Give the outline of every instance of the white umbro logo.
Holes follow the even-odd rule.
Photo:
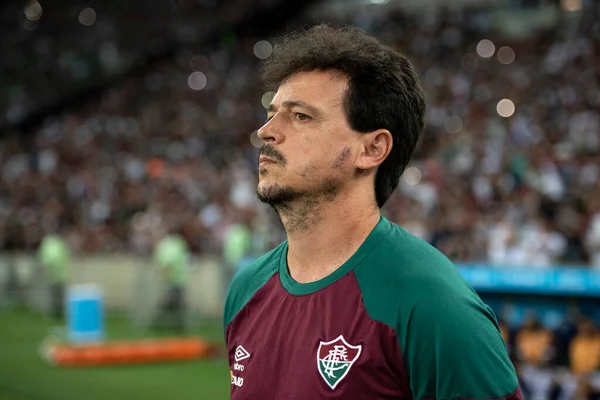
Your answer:
[[[238,345],[235,351],[235,361],[238,362],[242,360],[246,359],[250,357],[250,353],[240,345],[239,347]]]

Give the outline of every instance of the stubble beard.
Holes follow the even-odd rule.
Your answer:
[[[264,187],[258,186],[257,193],[259,200],[271,206],[277,213],[287,233],[303,231],[321,220],[320,210],[323,205],[333,202],[343,189],[344,181],[331,177],[324,180],[311,189],[300,191],[290,186],[283,186],[274,184]],[[344,148],[331,165],[332,170],[341,170],[351,153],[350,148]],[[314,173],[314,169],[309,168],[299,173],[305,180],[309,180]],[[268,169],[259,169],[259,177],[268,175]],[[265,152],[271,154],[275,151],[267,148]],[[282,161],[285,168],[285,159],[281,156]]]
[[[257,195],[260,201],[270,205],[276,212],[279,216],[284,228],[288,234],[307,230],[311,226],[318,222],[321,219],[319,211],[322,205],[333,202],[340,192],[342,188],[341,182],[330,179],[323,182],[315,188],[304,191],[299,191],[290,186],[283,186],[275,184],[257,188]]]

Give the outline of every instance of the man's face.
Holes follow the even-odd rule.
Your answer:
[[[343,106],[343,101],[348,85],[347,79],[334,72],[313,71],[296,74],[281,85],[273,99],[268,112],[268,121],[259,129],[258,135],[266,143],[261,150],[259,158],[259,181],[257,193],[261,200],[275,206],[288,205],[296,200],[317,201],[333,199],[353,177],[356,171],[354,163],[360,144],[360,134],[349,128]]]

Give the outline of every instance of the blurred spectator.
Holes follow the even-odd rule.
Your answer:
[[[71,96],[90,83],[95,85],[116,76],[136,64],[142,63],[148,56],[157,56],[168,53],[176,43],[193,43],[214,33],[216,29],[222,30],[226,41],[230,25],[248,16],[249,12],[272,4],[273,0],[230,0],[223,2],[210,0],[162,2],[149,2],[141,0],[130,0],[127,4],[104,2],[96,2],[87,6],[69,1],[59,0],[48,3],[33,0],[28,2],[12,1],[3,2],[3,11],[0,15],[2,41],[0,43],[0,68],[3,72],[0,76],[0,126],[5,121],[15,123],[20,121],[29,114],[53,105],[63,98]]]
[[[39,259],[50,284],[50,301],[47,303],[50,304],[52,317],[58,320],[64,316],[65,290],[69,280],[70,249],[64,238],[58,235],[47,235],[43,240],[39,249]]]
[[[355,18],[332,16],[335,25],[349,23],[368,28],[408,56],[417,65],[428,100],[427,125],[412,163],[383,212],[414,234],[430,242],[454,260],[546,267],[559,263],[600,265],[600,116],[598,3],[587,8],[574,30],[569,18],[560,19],[552,29],[533,31],[527,37],[511,38],[496,34],[481,21],[487,11],[476,9],[414,15],[398,10],[370,7]],[[247,214],[252,221],[244,221],[255,236],[260,226],[266,247],[275,245],[282,236],[280,226],[255,198],[256,149],[261,143],[253,133],[261,124],[272,93],[264,93],[256,82],[260,58],[268,57],[272,46],[262,38],[223,34],[220,43],[198,49],[187,44],[195,21],[207,30],[213,20],[235,21],[237,7],[218,9],[224,18],[202,13],[202,5],[187,4],[168,12],[170,25],[168,38],[179,42],[180,48],[139,75],[115,82],[96,100],[47,118],[31,141],[14,137],[0,142],[0,249],[34,249],[46,233],[59,230],[77,252],[130,251],[147,255],[168,226],[178,226],[192,253],[223,254],[226,235]],[[98,19],[97,31],[87,30],[85,41],[94,42],[97,35],[117,49],[119,59],[134,59],[148,49],[149,37],[164,43],[160,23],[156,32],[125,38],[118,23],[109,30],[110,18]],[[5,99],[9,110],[21,109],[42,90],[53,91],[53,84],[39,81],[30,92],[26,80]],[[62,53],[80,52],[77,31],[51,44]],[[478,54],[479,40],[489,37],[496,45],[490,56]],[[24,43],[44,42],[47,33],[40,28],[37,36],[22,31]],[[27,76],[36,74],[37,63],[30,63]],[[80,55],[66,65],[83,65]],[[295,23],[305,23],[311,17],[303,16]]]
[[[536,367],[540,367],[547,364],[554,356],[555,351],[553,347],[553,334],[545,327],[533,316],[529,316],[520,330],[517,334],[516,339],[516,351],[517,359],[523,361],[529,365]]]
[[[185,328],[185,305],[186,289],[188,282],[188,276],[189,250],[187,244],[180,235],[179,236],[173,228],[169,234],[160,239],[154,250],[154,260],[166,284],[166,290],[160,305],[156,326],[161,327],[167,326],[178,329],[182,333]]]
[[[600,269],[600,198],[598,197],[590,198],[589,207],[590,214],[588,227],[585,238],[585,243],[591,257],[591,265]]]
[[[570,363],[571,371],[578,375],[586,374],[590,372],[600,369],[600,335],[595,327],[594,322],[588,319],[583,319],[579,325],[579,332],[573,339],[570,346]]]

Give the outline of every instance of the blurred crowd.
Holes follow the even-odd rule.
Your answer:
[[[557,264],[600,264],[600,21],[599,9],[586,10],[576,29],[566,29],[564,20],[551,30],[539,31],[524,39],[507,38],[478,23],[480,12],[429,13],[425,16],[408,15],[400,11],[362,13],[354,19],[334,21],[338,25],[350,23],[371,31],[411,58],[420,73],[428,104],[426,127],[414,158],[400,182],[400,187],[385,207],[384,214],[414,234],[432,243],[455,261],[476,261],[544,267]],[[220,43],[192,50],[180,50],[171,58],[154,64],[147,73],[116,83],[95,100],[46,119],[33,140],[6,139],[0,143],[0,249],[34,249],[46,233],[63,232],[75,251],[87,252],[124,250],[147,253],[159,237],[175,230],[185,238],[193,252],[220,253],[227,233],[235,226],[244,225],[261,239],[255,250],[258,254],[284,238],[274,214],[255,199],[257,139],[254,133],[265,119],[265,107],[273,93],[264,93],[258,81],[260,59],[268,57],[272,49],[268,38],[230,37]],[[9,97],[7,111],[23,108],[23,95],[36,95],[24,88],[14,89],[22,95]],[[29,72],[45,68],[43,63],[28,64]],[[54,44],[69,46],[70,40]]]
[[[532,314],[522,326],[513,331],[501,322],[501,332],[517,371],[525,398],[533,400],[594,399],[600,398],[600,332],[594,321],[586,318],[567,318],[556,329],[552,330],[540,323]]]
[[[248,16],[250,12],[275,3],[280,0],[230,0],[223,2],[216,0],[175,0],[156,2],[149,2],[142,0],[132,0],[125,4],[110,1],[81,3],[64,0],[49,2],[33,0],[3,2],[3,11],[0,16],[2,39],[0,43],[0,89],[0,122],[18,123],[29,114],[51,106],[91,84],[100,84],[152,56],[167,54],[171,48],[180,44],[195,44],[209,38],[218,29],[226,29]]]

